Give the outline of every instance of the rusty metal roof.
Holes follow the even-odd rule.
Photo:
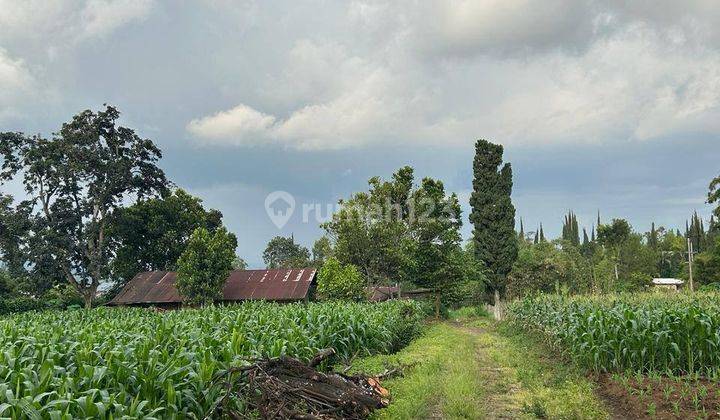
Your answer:
[[[223,301],[252,300],[293,301],[306,299],[316,273],[314,268],[299,269],[241,270],[235,270],[231,272],[223,288]],[[141,304],[178,303],[182,301],[175,286],[176,272],[163,271],[141,272],[127,283],[120,293],[108,303],[112,305]]]

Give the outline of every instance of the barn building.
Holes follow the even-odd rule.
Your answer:
[[[263,300],[281,302],[307,302],[314,291],[316,280],[316,270],[312,268],[298,269],[240,270],[235,270],[231,272],[224,286],[222,302],[235,302],[247,300]],[[138,274],[124,286],[120,293],[111,300],[107,305],[120,306],[152,306],[170,309],[180,307],[182,300],[175,286],[177,273],[169,271],[152,271]]]

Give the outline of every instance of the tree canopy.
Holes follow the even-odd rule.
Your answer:
[[[475,146],[473,189],[470,200],[471,209],[470,220],[474,226],[473,237],[476,256],[486,267],[490,288],[500,294],[504,293],[506,276],[511,270],[518,253],[518,242],[515,230],[515,209],[511,200],[511,195],[513,183],[511,163],[503,163],[503,146],[479,139]],[[538,240],[543,241],[542,227]]]
[[[202,206],[202,200],[189,194],[180,188],[160,198],[151,198],[139,201],[130,207],[119,209],[109,228],[109,236],[116,245],[116,253],[112,263],[112,275],[120,288],[138,272],[156,270],[175,270],[177,260],[185,249],[188,239],[197,228],[202,227],[213,233],[222,225],[222,212],[213,209],[207,210]]]
[[[120,114],[116,108],[107,105],[104,110],[97,112],[86,110],[75,116],[49,139],[10,132],[0,133],[0,155],[4,159],[0,176],[2,182],[17,178],[22,181],[28,197],[17,206],[17,210],[24,210],[30,224],[25,240],[25,257],[31,266],[41,268],[49,266],[60,273],[84,298],[86,306],[90,306],[101,280],[108,278],[112,243],[108,237],[108,227],[118,209],[129,199],[153,196],[165,190],[168,184],[164,172],[156,165],[162,153],[151,140],[141,138],[132,129],[116,125]]]
[[[302,268],[310,265],[310,251],[306,248],[294,242],[294,237],[287,237],[277,236],[269,241],[263,254],[263,259],[269,269],[282,268]]]
[[[233,266],[237,241],[235,236],[222,227],[213,233],[202,227],[198,227],[192,234],[185,249],[178,260],[177,265],[177,275],[176,286],[185,303],[192,305],[205,305],[221,299],[223,287]]]

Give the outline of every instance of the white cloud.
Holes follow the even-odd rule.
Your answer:
[[[670,37],[646,23],[635,23],[593,42],[583,54],[568,54],[561,50],[549,51],[529,58],[480,56],[472,59],[426,64],[423,58],[414,58],[405,54],[402,45],[362,56],[350,54],[349,47],[302,40],[290,51],[286,69],[275,78],[265,98],[282,106],[265,114],[252,109],[250,104],[195,121],[213,121],[219,115],[222,119],[215,128],[189,129],[199,140],[218,144],[277,143],[296,149],[336,149],[380,145],[386,142],[420,144],[466,144],[481,136],[506,143],[601,142],[613,140],[645,140],[689,131],[720,134],[720,52],[711,48],[690,44],[682,37]],[[292,99],[290,110],[282,110],[289,102],[281,100],[283,91]],[[247,136],[248,119],[261,122],[252,124],[253,136]]]
[[[210,142],[224,142],[229,141],[239,144],[245,144],[254,143],[265,137],[266,133],[273,125],[275,121],[275,117],[260,112],[245,105],[241,104],[229,110],[220,112],[209,116],[190,121],[186,127],[189,132],[196,136],[206,139]]]
[[[23,61],[18,59],[12,59],[4,49],[0,48],[0,93],[0,121],[12,116],[16,116],[17,105],[35,97],[35,86],[36,82]]]
[[[86,40],[105,37],[119,28],[132,22],[144,20],[152,10],[155,0],[58,0],[54,1],[34,0],[17,1],[13,0],[0,0],[0,26],[4,30],[0,34],[0,42],[29,42],[42,43],[48,48],[65,46]]]
[[[84,6],[80,14],[80,21],[79,25],[81,29],[79,37],[82,39],[91,38],[102,37],[131,22],[145,19],[149,14],[154,4],[154,0],[89,0]]]

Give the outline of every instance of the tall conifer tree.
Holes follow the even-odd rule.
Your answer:
[[[473,190],[470,200],[472,211],[470,215],[470,221],[474,224],[473,237],[476,257],[482,262],[488,270],[489,287],[494,291],[496,301],[504,294],[506,277],[518,255],[518,243],[515,231],[515,209],[511,200],[512,182],[512,171],[510,163],[503,163],[503,147],[484,140],[478,140],[475,145]]]

